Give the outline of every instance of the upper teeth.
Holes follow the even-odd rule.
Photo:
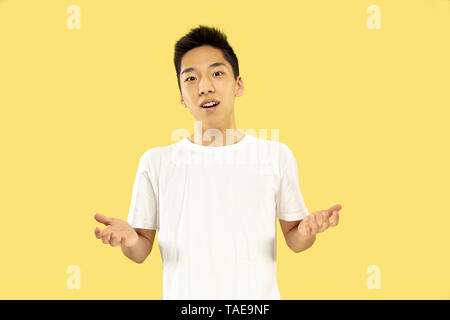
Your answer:
[[[211,102],[204,104],[203,107],[208,107],[216,104],[216,102]]]

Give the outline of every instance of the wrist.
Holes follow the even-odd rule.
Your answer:
[[[316,235],[314,234],[308,233],[304,233],[300,228],[300,223],[298,227],[288,232],[289,246],[293,251],[297,253],[305,250],[312,246],[316,239]]]

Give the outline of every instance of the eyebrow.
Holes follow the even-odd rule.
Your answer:
[[[217,62],[210,64],[208,68],[211,68],[219,66],[227,66],[224,63],[220,62]],[[184,73],[191,72],[197,70],[197,69],[193,67],[190,67],[185,69],[181,72],[181,76]]]

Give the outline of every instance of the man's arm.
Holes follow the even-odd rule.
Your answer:
[[[284,235],[287,245],[290,249],[296,253],[298,253],[307,249],[312,246],[316,239],[315,235],[309,236],[303,236],[299,231],[298,225],[304,220],[292,221],[287,221],[279,219],[280,225]]]
[[[316,234],[325,231],[331,226],[337,226],[339,219],[339,211],[342,207],[339,203],[326,210],[321,210],[310,214],[303,219],[298,221],[289,221],[279,220],[288,246],[290,248],[297,253],[303,251],[312,246],[316,239]]]
[[[107,226],[107,227],[102,230],[100,228],[96,227],[94,232],[97,239],[102,239],[103,244],[109,244],[113,247],[117,246],[121,246],[123,253],[132,260],[138,263],[142,263],[150,253],[152,248],[156,230],[134,228],[126,221],[119,219],[107,217],[97,212],[94,217],[97,221]]]

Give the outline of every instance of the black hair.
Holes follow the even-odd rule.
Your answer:
[[[178,40],[175,45],[174,61],[177,77],[178,86],[181,92],[180,77],[182,57],[190,50],[203,45],[209,45],[221,50],[223,56],[227,62],[229,62],[232,67],[233,73],[236,80],[239,75],[238,59],[232,48],[227,41],[227,37],[223,32],[216,28],[202,25],[199,25],[199,27],[191,29],[190,32]]]

